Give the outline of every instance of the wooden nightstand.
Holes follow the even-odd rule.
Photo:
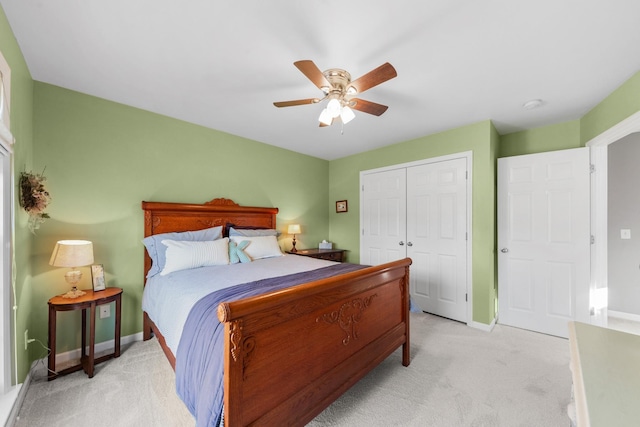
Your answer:
[[[48,381],[60,376],[83,369],[89,378],[93,377],[95,364],[120,356],[121,320],[121,297],[123,289],[113,287],[100,291],[86,290],[86,294],[77,298],[65,298],[61,296],[55,296],[48,301],[49,309],[49,323],[48,340],[50,351],[48,359]],[[55,371],[56,363],[56,319],[58,311],[72,311],[74,310],[82,310],[82,327],[81,360],[79,364],[62,370],[58,372]],[[94,359],[96,306],[110,303],[115,301],[115,347],[113,353]],[[86,354],[86,309],[90,309],[89,354]]]
[[[344,261],[346,250],[340,249],[303,249],[296,252],[285,251],[286,253],[291,254],[327,260],[340,262]]]

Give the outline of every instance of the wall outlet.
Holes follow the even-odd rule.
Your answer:
[[[25,350],[29,349],[28,348],[28,344],[35,341],[35,339],[29,339],[28,334],[28,329],[26,329],[24,333]]]
[[[110,317],[110,304],[105,304],[107,305],[103,305],[99,306],[99,316],[101,319]]]
[[[620,229],[621,239],[631,239],[631,230],[629,229]]]

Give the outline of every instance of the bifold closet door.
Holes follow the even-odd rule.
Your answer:
[[[410,279],[410,288],[413,301],[424,311],[457,320],[467,322],[467,200],[467,158],[458,158],[362,174],[362,208],[361,263],[374,265],[399,259],[409,256],[412,260]]]
[[[362,186],[362,192],[363,226],[361,238],[361,264],[376,265],[400,259],[406,257],[406,169],[400,169],[368,174],[363,177]]]
[[[413,299],[424,311],[467,323],[467,231],[466,158],[461,158],[407,168],[407,254],[413,261],[411,268],[411,294]]]

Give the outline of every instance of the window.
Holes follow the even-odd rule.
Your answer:
[[[13,138],[10,132],[10,70],[6,62],[0,52],[0,143],[3,145],[7,145],[10,147],[13,143]]]
[[[14,141],[10,131],[10,100],[11,76],[8,64],[0,52],[0,395],[10,390],[12,386],[12,367],[15,371],[15,358],[12,358],[11,346],[12,338],[15,339],[15,316],[13,324],[11,315],[13,303],[12,291],[13,287],[11,267],[12,269],[13,180],[12,165],[13,161],[12,148]]]

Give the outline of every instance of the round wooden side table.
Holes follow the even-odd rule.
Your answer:
[[[86,294],[76,298],[65,298],[61,295],[53,297],[48,301],[49,309],[49,320],[48,343],[50,350],[48,358],[48,380],[52,380],[60,376],[83,369],[89,378],[93,378],[95,364],[120,356],[121,320],[121,297],[123,290],[120,288],[112,287],[99,291],[85,290]],[[58,372],[55,370],[56,364],[56,320],[58,311],[73,311],[82,309],[82,330],[81,359],[79,364],[62,370]],[[115,301],[115,323],[114,352],[94,360],[96,306],[110,303]],[[89,322],[89,354],[86,354],[87,339],[86,334],[86,310],[90,309]]]

